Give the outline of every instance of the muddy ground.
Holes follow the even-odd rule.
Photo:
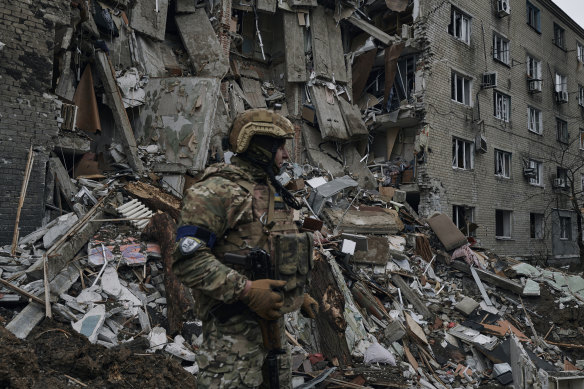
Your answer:
[[[71,327],[46,318],[41,324],[36,327],[26,340],[20,340],[0,325],[0,388],[30,388],[55,389],[77,387],[100,388],[196,388],[195,377],[183,369],[179,363],[167,354],[147,354],[148,340],[141,338],[118,347],[108,349],[99,345],[93,345],[83,336],[75,332]]]

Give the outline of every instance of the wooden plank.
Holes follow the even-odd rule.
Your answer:
[[[244,77],[241,78],[241,83],[243,91],[252,108],[266,108],[267,106],[266,102],[261,89],[261,85],[260,81]]]
[[[19,235],[19,225],[21,213],[25,198],[32,168],[34,157],[33,149],[31,143],[29,151],[27,163],[25,168],[25,172],[22,184],[20,196],[17,211],[16,219],[15,223],[13,236],[12,243],[11,255],[15,256]]]
[[[422,315],[426,319],[430,318],[432,315],[430,311],[423,301],[418,297],[415,293],[407,284],[400,275],[394,274],[392,276],[392,281],[394,285],[400,288],[402,295],[413,305],[416,312]]]
[[[377,39],[385,45],[389,45],[397,40],[396,36],[391,36],[369,23],[359,18],[353,14],[346,20],[360,29]]]
[[[99,50],[96,54],[97,69],[101,79],[107,96],[109,106],[113,114],[116,127],[121,130],[121,136],[126,156],[130,165],[135,171],[140,172],[144,170],[142,163],[138,155],[136,142],[132,128],[124,106],[120,92],[115,78],[113,68],[107,54]]]
[[[311,10],[312,47],[314,70],[317,76],[323,78],[330,80],[334,79],[338,82],[347,83],[347,77],[340,28],[336,23],[332,15],[332,11],[325,10],[325,7],[318,7]]]
[[[287,82],[303,82],[308,81],[308,76],[306,68],[304,42],[304,28],[299,25],[297,17],[300,13],[297,14],[288,12],[282,12],[283,16],[284,33],[286,66],[287,78]]]
[[[483,270],[477,268],[476,271],[479,276],[481,280],[502,288],[509,290],[520,295],[524,294],[523,293],[523,286],[511,280],[506,279],[488,271]],[[460,261],[455,260],[449,265],[456,269],[464,272],[468,274],[471,274],[470,266],[467,264]]]
[[[316,109],[318,124],[323,140],[348,140],[350,138],[343,120],[339,104],[334,91],[328,90],[325,86],[313,85],[310,90],[312,101]]]
[[[61,161],[58,157],[51,157],[49,160],[50,169],[55,175],[56,184],[60,192],[63,196],[71,208],[72,210],[72,205],[71,201],[72,197],[77,193],[76,189],[74,185],[71,181],[71,179]]]

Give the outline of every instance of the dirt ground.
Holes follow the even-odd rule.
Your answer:
[[[36,327],[26,340],[20,340],[0,325],[0,388],[49,388],[54,389],[77,387],[104,388],[196,388],[195,378],[181,367],[180,363],[163,354],[147,354],[148,343],[146,339],[142,338],[115,348],[109,349],[99,345],[92,345],[85,337],[78,334],[68,326],[46,318],[41,324]]]

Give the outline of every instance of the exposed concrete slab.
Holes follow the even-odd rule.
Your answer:
[[[82,290],[80,294],[76,297],[76,302],[82,304],[90,304],[103,300],[103,298],[100,293],[97,292],[97,287],[94,287]]]
[[[150,40],[150,38],[138,35],[136,39],[140,61],[147,75],[151,77],[162,77],[167,76],[164,62],[162,56],[162,49],[161,47],[162,43]]]
[[[527,263],[520,263],[513,266],[512,267],[512,268],[518,275],[536,278],[540,276],[542,272],[535,267]]]
[[[177,0],[176,3],[176,13],[192,13],[196,12],[196,0]]]
[[[469,297],[465,296],[462,300],[455,305],[455,308],[463,313],[468,316],[469,315],[478,307],[479,307],[479,303],[473,299]]]
[[[220,84],[218,79],[187,77],[179,78],[165,78],[151,79],[146,87],[146,101],[140,112],[140,116],[135,124],[136,137],[145,145],[149,145],[153,139],[157,140],[169,163],[179,163],[195,170],[200,170],[204,169],[207,158],[208,147],[213,126]]]
[[[523,290],[523,295],[528,296],[540,296],[540,288],[539,283],[530,279],[528,279]]]
[[[396,211],[379,208],[381,211],[373,211],[369,210],[365,211],[349,209],[345,214],[345,210],[338,208],[334,209],[326,207],[323,211],[323,215],[330,220],[333,226],[338,226],[339,231],[348,233],[363,234],[394,234],[402,231],[404,227]]]
[[[96,343],[98,336],[100,328],[102,327],[105,320],[105,305],[101,304],[97,305],[85,315],[82,319],[77,322],[72,324],[73,329],[74,329],[81,334],[87,337],[91,343]]]
[[[58,153],[64,153],[77,155],[84,154],[91,151],[91,142],[89,139],[80,136],[75,133],[61,131],[57,140],[55,143],[55,148],[59,150]]]
[[[208,17],[204,9],[200,8],[195,13],[189,14],[177,15],[175,18],[180,35],[184,45],[194,66],[197,76],[202,77],[211,77],[222,78],[227,72],[229,68],[228,59],[224,56],[222,48]]]
[[[57,223],[50,229],[47,232],[43,237],[43,248],[49,248],[61,237],[74,225],[77,223],[78,219],[77,215],[74,213],[69,213],[59,217]]]
[[[130,25],[133,29],[150,37],[160,41],[164,40],[166,25],[168,6],[169,0],[141,0],[136,2],[135,2],[131,15]]]

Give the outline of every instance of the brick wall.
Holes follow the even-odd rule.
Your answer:
[[[551,179],[557,165],[551,161],[558,152],[559,144],[556,139],[555,117],[567,120],[571,139],[577,138],[583,120],[577,97],[578,84],[584,84],[584,71],[577,61],[576,41],[584,42],[584,34],[571,28],[566,21],[546,8],[547,1],[531,0],[541,11],[541,34],[527,25],[525,0],[511,0],[511,15],[500,18],[495,12],[496,1],[437,0],[422,2],[422,15],[427,16],[427,37],[431,54],[431,69],[426,72],[426,121],[430,126],[430,153],[422,177],[420,210],[425,216],[437,210],[452,215],[452,205],[466,205],[475,207],[475,221],[479,226],[477,236],[485,246],[507,255],[537,255],[541,253],[551,254],[551,219],[549,215],[552,208],[565,206],[552,188]],[[488,151],[484,154],[476,153],[473,170],[452,169],[452,136],[473,141],[478,133],[488,140]],[[470,45],[460,41],[448,33],[452,4],[472,17],[472,32]],[[472,79],[472,108],[451,100],[451,74],[453,70]],[[537,94],[529,93],[526,78],[526,58],[528,54],[542,60],[543,91]],[[511,240],[497,239],[495,235],[495,209],[513,211]],[[543,186],[533,186],[523,175],[523,159],[530,158],[544,161]],[[509,38],[511,44],[509,66],[494,60],[492,52],[494,32]],[[494,148],[512,153],[511,178],[497,178],[494,173]],[[511,117],[508,123],[495,118],[493,96],[495,90],[511,96]],[[556,70],[568,76],[569,103],[560,105],[555,103],[553,94],[554,74]],[[546,238],[542,240],[530,239],[530,213],[546,213]],[[540,109],[543,114],[543,134],[539,135],[529,131],[527,125],[527,105]],[[553,45],[553,21],[565,28],[567,52]],[[495,71],[498,75],[498,85],[496,89],[480,89],[481,73]],[[569,150],[577,155],[579,151],[576,141]],[[581,190],[579,182],[575,189]]]
[[[44,212],[44,189],[46,164],[51,147],[51,137],[56,135],[57,131],[54,102],[42,95],[50,91],[53,74],[53,50],[55,31],[55,21],[67,22],[69,15],[63,1],[3,0],[0,5],[0,41],[6,45],[0,52],[0,180],[2,187],[0,191],[0,244],[7,244],[11,243],[17,209],[29,148],[31,144],[37,151],[20,220],[20,236],[24,236],[41,225]]]

